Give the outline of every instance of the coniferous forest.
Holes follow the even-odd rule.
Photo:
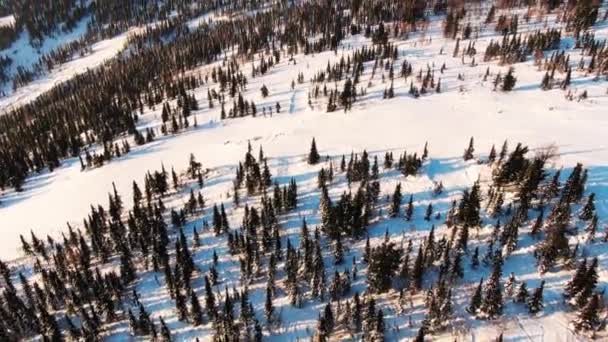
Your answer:
[[[0,254],[0,340],[85,341],[115,340],[192,341],[336,340],[369,341],[403,341],[608,340],[608,285],[607,156],[604,140],[608,102],[608,4],[592,0],[500,1],[351,0],[323,1],[132,0],[60,1],[7,0],[0,3],[0,235],[5,252]]]

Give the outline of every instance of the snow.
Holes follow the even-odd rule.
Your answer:
[[[57,66],[49,73],[42,76],[30,83],[13,91],[11,82],[6,83],[0,89],[9,95],[0,98],[0,115],[15,107],[31,101],[56,85],[86,71],[97,67],[117,55],[125,49],[129,35],[138,34],[144,31],[146,27],[153,27],[161,22],[155,21],[141,26],[134,26],[125,32],[110,38],[102,40],[92,45],[90,53],[84,56],[73,55],[72,60]],[[85,34],[87,25],[90,21],[90,17],[84,17],[73,30],[67,33],[57,33],[53,36],[45,38],[41,47],[36,49],[29,44],[29,34],[25,31],[21,33],[19,39],[12,44],[11,48],[0,51],[0,56],[9,56],[13,61],[8,71],[8,75],[15,75],[18,67],[31,68],[43,54],[47,53],[60,46],[79,39]],[[188,27],[194,31],[201,23],[224,19],[224,17],[217,17],[212,12],[189,20]],[[0,25],[8,21],[11,17],[0,18]]]
[[[14,24],[15,23],[15,19],[13,15],[7,15],[9,16],[1,17],[0,18],[0,27],[6,26],[10,26]]]
[[[12,84],[6,84],[4,89],[9,95],[4,97],[0,97],[0,105],[1,113],[8,111],[14,106],[18,106],[31,101],[43,93],[51,89],[57,84],[66,81],[79,74],[87,71],[87,69],[95,68],[116,55],[125,47],[129,31],[108,39],[102,40],[92,45],[90,53],[84,56],[79,56],[75,57],[70,61],[54,68],[51,72],[12,92]],[[21,47],[6,54],[14,60],[12,67],[16,70],[17,65],[30,66],[37,62],[43,51],[49,51],[66,40],[59,41],[52,39],[45,39],[44,48],[39,51],[35,50],[27,43],[28,39],[23,37],[26,33],[22,33],[22,37],[15,43]],[[77,30],[69,35],[73,40],[79,38]]]
[[[478,179],[487,184],[488,166],[462,161],[462,152],[471,137],[475,138],[476,156],[483,157],[494,143],[498,148],[506,138],[512,147],[521,142],[537,149],[553,144],[559,148],[559,156],[553,161],[553,170],[563,167],[566,171],[580,161],[589,171],[587,192],[595,192],[598,215],[602,221],[608,216],[608,146],[604,135],[608,130],[606,81],[593,81],[593,75],[573,72],[573,92],[589,91],[589,100],[567,101],[562,90],[541,91],[539,85],[543,74],[531,61],[515,65],[517,85],[514,91],[507,93],[493,91],[492,76],[485,83],[482,79],[488,65],[493,74],[508,68],[480,60],[475,68],[450,55],[455,42],[439,37],[440,28],[435,25],[431,42],[420,36],[397,42],[401,58],[395,65],[396,75],[402,59],[414,64],[414,73],[434,62],[436,71],[445,61],[447,68],[442,77],[442,93],[413,98],[407,94],[410,82],[395,78],[395,99],[382,100],[382,92],[390,83],[382,83],[380,67],[365,95],[360,97],[349,112],[325,113],[324,102],[308,104],[309,80],[319,70],[371,42],[360,35],[347,39],[337,54],[330,52],[307,56],[295,55],[296,65],[285,57],[264,76],[250,79],[244,99],[255,100],[259,116],[220,121],[220,106],[209,109],[206,102],[207,86],[194,90],[201,109],[195,113],[199,125],[174,136],[161,137],[99,168],[81,172],[78,159],[70,159],[52,174],[47,172],[29,177],[22,193],[8,192],[0,198],[0,259],[19,258],[19,234],[28,234],[31,228],[40,237],[65,231],[67,222],[79,228],[92,203],[107,205],[107,194],[114,182],[125,203],[131,203],[132,180],[142,184],[145,172],[173,166],[178,170],[185,170],[190,152],[210,170],[203,192],[208,204],[226,202],[232,228],[239,226],[243,208],[234,208],[226,193],[230,191],[235,168],[251,141],[255,153],[262,145],[274,178],[284,185],[295,176],[300,196],[298,209],[282,218],[283,235],[297,242],[301,220],[304,216],[312,227],[318,223],[318,193],[316,176],[320,166],[309,166],[303,161],[314,136],[321,154],[331,156],[335,167],[343,154],[360,153],[365,149],[381,161],[385,152],[420,152],[425,142],[429,143],[430,157],[419,176],[405,178],[394,171],[382,171],[381,198],[391,193],[397,181],[402,184],[404,197],[414,194],[417,209],[413,223],[383,217],[369,228],[372,244],[379,243],[386,230],[395,242],[411,237],[418,243],[428,232],[430,224],[422,219],[423,209],[430,201],[443,216],[462,190]],[[489,272],[487,268],[472,270],[467,267],[464,280],[454,295],[463,340],[486,341],[504,331],[507,341],[566,341],[583,340],[569,332],[567,325],[570,318],[561,299],[561,289],[570,276],[569,270],[545,274],[545,311],[539,318],[531,317],[515,303],[507,303],[505,319],[495,323],[474,320],[463,311],[475,283]],[[43,79],[32,83],[0,101],[2,108],[34,98],[57,83],[100,63],[118,53],[127,37],[123,35],[95,44],[91,55],[68,62]],[[153,273],[145,273],[137,285],[143,303],[155,319],[162,316],[179,340],[210,337],[210,324],[195,328],[176,320],[173,305],[163,287],[158,286]],[[321,303],[310,302],[302,309],[293,309],[284,295],[274,301],[283,318],[284,328],[267,338],[274,340],[293,340],[311,337]],[[204,231],[201,236],[204,243],[195,253],[195,262],[202,271],[208,270],[214,248],[220,256],[220,289],[240,286],[238,260],[228,254],[225,239]],[[502,279],[512,271],[532,289],[540,283],[531,247],[532,241],[528,236],[520,238],[518,248],[506,262]],[[405,340],[414,336],[418,328],[407,328],[407,315],[397,315],[389,310],[386,314],[388,340]],[[604,242],[586,247],[587,255],[600,257],[600,288],[608,286],[608,251]],[[154,111],[146,110],[140,121],[140,129],[160,126],[160,105]],[[263,310],[264,284],[256,284],[249,289],[256,311]],[[331,196],[338,196],[349,188],[341,173],[330,189]],[[419,295],[410,311],[416,326],[422,320],[424,310]],[[190,191],[186,188],[166,201],[168,206],[182,206]],[[345,256],[346,266],[354,255],[360,260],[364,241],[358,241]],[[126,324],[119,324],[108,339],[117,341],[126,339]],[[261,107],[273,107],[277,101],[283,106],[281,113],[262,116]],[[443,195],[434,198],[431,194],[435,181],[442,181],[446,189]],[[477,50],[482,52],[493,35],[487,32],[477,41]],[[188,233],[210,216],[207,212],[183,229]],[[361,278],[352,285],[355,290],[365,290],[365,272],[360,264]],[[360,86],[366,86],[371,76],[372,63],[367,63]],[[291,90],[288,85],[303,71],[306,81]],[[450,342],[459,332],[454,330],[436,337]],[[259,88],[265,84],[271,96],[262,99]],[[388,295],[378,301],[383,308],[391,308]],[[436,221],[438,235],[447,233],[441,221]],[[203,285],[199,277],[192,287],[200,293]],[[490,233],[492,227],[486,226],[479,231],[482,237]],[[598,28],[598,35],[606,35],[607,28]],[[243,73],[250,76],[250,65],[245,65]],[[458,73],[464,74],[464,81],[455,80]],[[209,67],[202,67],[197,72],[208,73]],[[573,62],[579,59],[573,50]],[[328,269],[330,280],[334,272]]]

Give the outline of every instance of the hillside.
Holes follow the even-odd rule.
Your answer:
[[[368,0],[356,8],[347,0],[331,6],[315,2],[286,5],[264,1],[259,8],[234,8],[129,26],[129,30],[92,44],[90,54],[58,65],[54,70],[2,99],[0,222],[3,296],[0,306],[0,340],[93,339],[107,340],[257,340],[411,340],[480,341],[579,341],[608,339],[604,290],[608,283],[607,183],[608,73],[606,5],[597,6],[597,20],[577,34],[571,27],[583,0],[548,10],[545,3],[532,6],[485,2],[428,9],[418,21],[387,20]],[[314,19],[322,11],[332,11],[339,34]],[[519,300],[521,284],[527,285],[531,300]],[[17,54],[27,54],[27,39],[22,40]],[[481,279],[480,305],[472,305]]]

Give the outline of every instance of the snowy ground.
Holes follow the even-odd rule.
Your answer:
[[[113,57],[123,49],[126,43],[128,33],[124,33],[109,39],[103,40],[92,45],[92,52],[82,57],[79,56],[68,62],[60,65],[52,70],[49,74],[40,79],[35,80],[25,86],[18,88],[16,91],[8,90],[12,86],[7,83],[5,91],[12,92],[10,96],[0,97],[0,106],[2,112],[7,111],[14,107],[31,101],[38,96],[51,89],[57,84],[66,81],[79,74],[87,71],[87,68],[94,68],[100,65],[107,60]],[[29,51],[19,49],[14,51],[11,57],[15,60],[20,60],[31,64],[22,64],[29,65],[36,62],[38,57],[37,52]]]
[[[5,26],[13,25],[15,21],[15,20],[13,15],[8,15],[10,16],[0,17],[0,27]]]
[[[349,112],[325,113],[325,102],[308,104],[309,79],[321,69],[371,41],[359,36],[347,39],[337,53],[329,52],[309,56],[295,55],[296,65],[284,58],[264,76],[251,79],[244,96],[258,105],[258,116],[220,121],[219,105],[209,110],[206,101],[207,86],[194,91],[201,108],[195,114],[199,125],[175,136],[163,137],[99,168],[81,172],[78,159],[67,160],[56,172],[36,175],[27,180],[24,193],[5,193],[0,199],[0,259],[18,259],[19,234],[28,234],[32,228],[39,237],[64,231],[67,222],[79,227],[91,204],[107,204],[107,195],[113,181],[126,204],[130,203],[132,180],[142,183],[145,171],[174,166],[178,170],[184,170],[191,152],[211,171],[203,192],[208,203],[231,202],[225,195],[231,190],[234,169],[251,142],[255,152],[263,145],[273,177],[283,184],[296,177],[300,196],[298,210],[282,219],[285,236],[297,240],[301,218],[305,216],[311,225],[318,224],[316,176],[320,166],[312,167],[302,161],[314,136],[322,154],[332,157],[335,166],[342,155],[366,150],[381,160],[385,152],[421,151],[425,142],[429,142],[430,158],[419,176],[406,178],[394,171],[382,172],[382,197],[392,193],[395,184],[401,181],[405,197],[413,193],[418,208],[413,223],[383,218],[369,228],[373,243],[379,241],[387,229],[394,240],[401,241],[405,233],[418,241],[427,234],[430,224],[422,219],[424,208],[430,201],[444,215],[452,199],[459,197],[460,191],[488,173],[487,167],[461,161],[462,152],[471,136],[475,137],[476,156],[486,155],[494,143],[498,148],[506,138],[512,148],[518,141],[537,149],[555,143],[560,153],[552,168],[568,168],[581,161],[589,170],[588,191],[597,193],[596,205],[603,230],[608,214],[608,144],[605,135],[608,130],[606,81],[594,82],[592,76],[574,71],[572,91],[588,90],[589,99],[579,102],[566,100],[562,90],[541,91],[539,85],[543,74],[531,61],[514,65],[518,84],[511,93],[493,92],[492,77],[485,83],[482,78],[488,65],[493,75],[508,68],[483,61],[478,55],[476,68],[470,66],[470,59],[452,58],[454,41],[441,38],[439,23],[435,22],[426,37],[415,35],[406,41],[396,41],[400,55],[395,72],[404,58],[414,66],[414,74],[434,62],[436,73],[443,62],[448,68],[442,77],[442,92],[415,99],[407,94],[410,80],[395,79],[395,99],[382,100],[382,92],[390,84],[382,82],[380,67],[371,81],[372,62],[367,64],[361,85],[372,84]],[[504,331],[508,341],[575,341],[567,327],[569,317],[561,300],[561,289],[570,272],[546,274],[545,312],[537,318],[532,318],[513,303],[506,305],[507,319],[492,324],[470,319],[461,309],[468,301],[473,285],[488,269],[471,270],[467,268],[464,279],[455,296],[464,341],[486,341]],[[92,54],[60,66],[46,78],[32,83],[0,101],[0,109],[34,97],[55,84],[102,62],[119,51],[126,37],[122,35],[95,45]],[[173,304],[164,289],[157,286],[154,274],[146,274],[136,286],[153,317],[163,316],[178,339],[209,336],[210,324],[196,329],[177,321],[173,313]],[[312,301],[303,309],[291,309],[285,296],[274,305],[283,310],[285,328],[271,336],[275,341],[311,337],[321,305]],[[202,271],[208,270],[214,248],[220,256],[220,288],[238,286],[238,261],[227,253],[225,240],[206,231],[203,246],[195,252],[195,262]],[[513,271],[532,288],[540,282],[527,238],[523,238],[518,249],[506,262],[503,275]],[[391,314],[389,298],[379,302],[387,308],[387,338],[393,340],[412,338],[418,328],[407,328],[406,316]],[[586,252],[600,257],[600,289],[608,285],[608,249],[600,242]],[[141,116],[140,128],[160,126],[160,107]],[[249,288],[256,311],[263,311],[264,283]],[[331,188],[331,196],[338,196],[349,187],[340,175]],[[423,319],[421,299],[416,297],[411,313],[416,324]],[[277,101],[283,106],[281,113],[263,117],[260,108],[274,106]],[[229,207],[231,226],[238,227],[243,210]],[[434,181],[442,181],[447,192],[438,198],[431,197]],[[486,45],[495,35],[483,32],[476,44],[482,55]],[[190,191],[184,190],[169,201],[168,205],[182,206]],[[124,341],[127,324],[119,324],[111,337]],[[356,242],[344,260],[360,255],[364,242]],[[291,89],[289,85],[299,72],[304,72],[306,82]],[[448,341],[459,335],[456,329],[437,338]],[[270,89],[270,96],[262,99],[259,88],[264,84]],[[364,291],[366,282],[361,277],[353,288]],[[604,26],[598,29],[598,36],[608,36],[608,29]],[[207,214],[187,226],[201,226]],[[203,285],[200,279],[192,284],[200,292]],[[436,221],[440,235],[445,229],[440,221]],[[480,230],[481,235],[489,233],[490,227]],[[459,73],[464,75],[463,82],[455,79]],[[245,65],[243,73],[250,76],[249,67]],[[528,28],[542,27],[543,23],[533,24]],[[199,71],[205,74],[209,69],[203,66]]]

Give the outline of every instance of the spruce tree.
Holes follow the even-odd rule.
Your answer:
[[[514,293],[516,284],[516,280],[515,275],[512,271],[509,276],[509,277],[505,283],[504,287],[505,291],[505,296],[508,297],[512,297]]]
[[[428,204],[424,218],[426,221],[430,221],[433,213],[433,207],[431,203]]]
[[[534,290],[531,297],[528,300],[528,306],[529,312],[533,314],[537,313],[542,310],[543,306],[543,291],[545,282],[546,281],[542,280],[540,286]]]
[[[470,313],[472,314],[476,314],[482,303],[482,294],[483,278],[481,278],[479,283],[472,297],[471,296],[471,301],[469,305],[466,310]]]
[[[503,304],[502,292],[500,284],[501,268],[501,263],[495,263],[494,268],[490,277],[485,285],[484,292],[484,297],[481,305],[480,310],[486,318],[490,319],[494,319],[502,314]]]
[[[587,272],[587,260],[585,257],[578,265],[576,271],[573,276],[571,280],[567,282],[566,286],[564,288],[564,292],[563,296],[567,298],[573,298],[584,287],[586,279],[585,279]]]
[[[580,215],[579,216],[580,219],[585,221],[589,221],[590,220],[594,217],[595,213],[595,206],[594,201],[595,197],[595,193],[591,193],[588,198],[586,203],[582,210]]]
[[[179,288],[177,288],[175,292],[176,307],[178,319],[182,321],[186,320],[188,316],[188,312],[186,304],[186,300],[184,296]]]
[[[585,229],[588,234],[587,238],[589,242],[593,242],[594,240],[598,224],[599,219],[597,215],[594,215],[589,223]]]
[[[410,196],[406,210],[405,215],[406,222],[407,221],[411,221],[413,216],[414,209],[413,200],[413,195],[410,195]]]
[[[480,247],[476,246],[472,256],[471,259],[471,268],[476,270],[479,265],[479,248]]]
[[[517,79],[513,76],[514,68],[510,67],[506,75],[503,80],[503,83],[501,89],[506,92],[514,89]]]
[[[313,165],[317,164],[320,160],[320,156],[318,151],[317,148],[315,138],[313,138],[311,144],[310,150],[308,156],[308,164]]]
[[[425,268],[424,263],[424,257],[422,249],[422,246],[420,246],[418,252],[412,271],[412,285],[413,289],[418,290],[422,288],[422,285]]]
[[[581,308],[585,306],[592,295],[597,285],[598,279],[597,266],[598,268],[598,258],[595,256],[591,263],[588,267],[584,278],[584,282],[581,288],[574,298],[575,303],[577,308]]]
[[[474,139],[475,138],[471,137],[467,149],[465,149],[463,156],[464,161],[466,161],[470,160],[474,158],[474,150],[475,152],[474,145]]]
[[[398,183],[395,188],[392,198],[390,210],[390,217],[394,217],[393,218],[398,216],[400,212],[400,207],[402,198],[401,189],[401,185],[402,184]]]
[[[164,342],[168,342],[172,341],[171,332],[169,328],[167,326],[165,322],[162,317],[160,317],[161,333],[161,340]]]
[[[414,341],[417,342],[424,342],[425,340],[425,328],[423,325],[418,331],[417,335]]]
[[[194,291],[191,291],[190,302],[190,319],[193,325],[197,326],[203,323],[203,315],[202,308],[199,301],[198,297]]]
[[[586,305],[579,311],[576,318],[573,323],[574,329],[577,331],[593,331],[597,329],[601,322],[599,317],[600,309],[600,295],[592,295],[590,299]]]
[[[526,303],[529,295],[527,288],[527,286],[525,282],[522,282],[519,287],[516,294],[515,298],[515,302],[520,303]]]
[[[385,240],[381,245],[372,249],[369,262],[369,272],[368,281],[371,289],[379,293],[385,292],[389,289],[392,278],[398,269],[401,252],[395,245],[393,242],[389,242]]]
[[[274,319],[274,308],[272,296],[272,291],[271,287],[267,286],[266,291],[265,303],[264,310],[265,316],[269,324],[272,324]]]

